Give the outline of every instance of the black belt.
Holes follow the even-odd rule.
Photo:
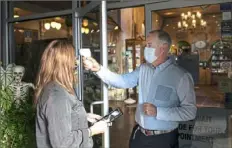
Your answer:
[[[162,134],[169,133],[175,130],[176,129],[170,130],[149,130],[145,129],[140,126],[138,126],[138,128],[144,135],[149,136],[154,135],[158,135]]]

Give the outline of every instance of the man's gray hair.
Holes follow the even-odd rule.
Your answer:
[[[148,33],[152,34],[156,34],[158,38],[161,42],[161,43],[165,43],[169,45],[168,46],[170,49],[172,42],[170,35],[166,32],[162,30],[153,30]]]

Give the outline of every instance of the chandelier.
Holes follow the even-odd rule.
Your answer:
[[[181,21],[179,21],[177,25],[178,25],[178,27],[181,31],[185,31],[189,30],[194,31],[197,27],[201,29],[205,29],[206,25],[207,25],[206,21],[202,19],[202,15],[199,11],[195,13],[193,13],[189,11],[186,13],[181,13]]]
[[[54,21],[50,22],[48,22],[44,23],[44,27],[46,30],[50,30],[50,28],[57,28],[55,29],[60,30],[62,26],[62,24],[58,22]]]

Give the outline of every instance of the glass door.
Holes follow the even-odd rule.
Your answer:
[[[149,4],[145,6],[146,21],[146,35],[152,30],[162,29],[168,33],[172,39],[172,45],[170,49],[170,57],[174,59],[179,66],[187,70],[192,76],[195,83],[195,87],[196,101],[198,109],[196,119],[192,121],[185,122],[181,122],[179,126],[179,141],[180,147],[192,147],[190,148],[201,147],[207,148],[214,147],[219,147],[223,144],[224,147],[231,147],[231,136],[232,134],[230,129],[231,125],[231,99],[230,94],[232,93],[231,84],[231,79],[228,78],[228,73],[231,68],[232,59],[230,55],[232,50],[231,45],[231,35],[232,37],[231,26],[232,18],[225,15],[231,14],[232,6],[231,1],[223,1],[222,4],[220,0],[198,1],[187,1],[181,0],[177,2],[171,1],[153,4]],[[213,128],[221,129],[219,131],[208,131]],[[201,141],[203,135],[209,139]],[[218,125],[213,122],[217,120]]]

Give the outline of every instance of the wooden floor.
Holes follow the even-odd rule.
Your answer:
[[[199,85],[201,86],[196,87],[195,90],[197,105],[199,107],[222,107],[223,109],[224,105],[224,94],[217,89],[217,87],[209,86]]]
[[[118,107],[122,110],[124,115],[120,117],[120,118],[116,120],[110,130],[110,148],[128,148],[129,146],[129,141],[130,135],[135,124],[135,107],[127,107],[124,103],[123,101],[113,101],[111,100],[109,104],[113,109],[114,109]],[[206,86],[198,86],[195,90],[196,94],[197,106],[200,107],[224,107],[223,96],[223,94],[216,89],[217,88]]]
[[[110,101],[110,107],[112,107],[114,109],[119,107],[122,111],[123,112],[123,116],[122,116],[113,123],[113,125],[110,130],[110,148],[128,148],[129,146],[129,140],[131,132],[135,124],[135,107],[126,107],[126,106],[123,101]]]

